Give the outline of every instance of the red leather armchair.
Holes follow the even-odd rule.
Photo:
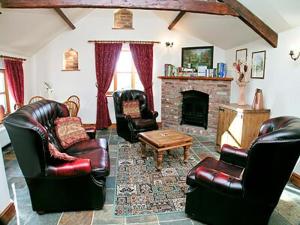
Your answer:
[[[48,100],[42,100],[23,107],[10,115],[5,119],[4,124],[10,137],[18,162],[26,181],[30,194],[33,210],[42,213],[56,211],[85,210],[102,208],[105,200],[105,182],[106,178],[109,174],[110,168],[108,146],[105,139],[92,139],[74,144],[69,148],[65,150],[62,149],[56,136],[54,126],[54,120],[58,117],[65,117],[69,115],[67,108],[62,104]],[[70,162],[55,160],[51,158],[48,149],[48,140],[50,140],[58,149],[78,158],[74,161]]]
[[[217,225],[260,225],[267,224],[270,217],[279,200],[281,194],[288,180],[299,157],[300,151],[300,119],[293,117],[279,117],[266,121],[261,127],[259,136],[253,143],[248,151],[225,145],[221,148],[221,155],[219,160],[210,157],[206,158],[197,165],[188,173],[187,180],[187,184],[190,186],[187,195],[185,211],[191,217],[208,224]]]

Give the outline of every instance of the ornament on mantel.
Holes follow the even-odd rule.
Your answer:
[[[245,96],[245,88],[247,84],[249,81],[248,79],[249,67],[246,62],[244,62],[240,60],[237,60],[239,61],[233,63],[233,65],[234,69],[237,74],[237,77],[236,82],[239,87],[239,96],[238,105],[246,105]]]

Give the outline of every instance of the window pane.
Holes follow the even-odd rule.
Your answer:
[[[135,89],[140,90],[142,90],[143,92],[144,88],[141,82],[138,74],[136,72],[135,74]]]
[[[114,88],[114,78],[113,78],[109,88],[108,91],[109,92],[114,92],[115,91]]]
[[[118,76],[117,79],[117,88],[118,90],[131,89],[131,73],[118,73],[117,76]]]
[[[7,111],[6,98],[5,94],[0,94],[0,105],[3,105],[5,109],[5,113]]]
[[[5,92],[5,85],[4,74],[1,70],[0,72],[0,92]]]
[[[132,61],[131,52],[129,51],[121,51],[119,59],[117,65],[116,71],[119,72],[130,72],[132,68]]]

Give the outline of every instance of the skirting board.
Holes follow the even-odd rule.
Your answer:
[[[14,204],[14,202],[10,202],[8,206],[5,209],[0,215],[0,224],[7,225],[14,216],[15,216],[16,212]]]
[[[300,175],[296,173],[292,173],[292,175],[290,179],[290,180],[293,184],[299,188],[300,188]]]

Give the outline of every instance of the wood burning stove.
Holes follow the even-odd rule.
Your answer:
[[[182,117],[181,124],[186,124],[198,126],[203,127],[207,130],[208,118],[208,111],[209,95],[205,93],[198,91],[192,90],[188,90],[190,91],[184,91],[180,93],[183,95],[182,102]]]

